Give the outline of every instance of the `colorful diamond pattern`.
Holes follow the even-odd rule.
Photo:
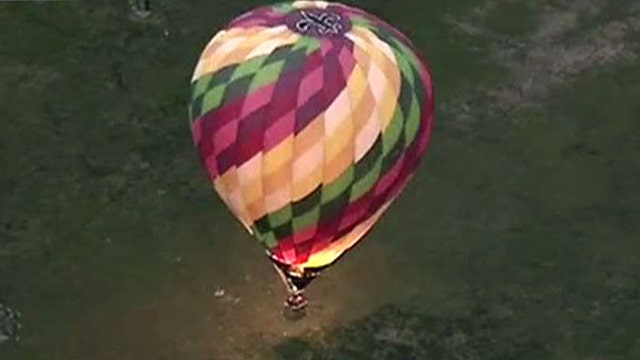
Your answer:
[[[296,266],[326,267],[361,239],[404,187],[416,168],[430,138],[433,115],[433,95],[431,77],[424,62],[412,44],[396,29],[364,11],[340,4],[317,1],[298,1],[259,8],[238,18],[213,38],[204,51],[193,75],[190,113],[194,140],[204,164],[218,192],[238,218],[253,231],[258,239],[279,262]],[[287,24],[289,14],[308,8],[320,9],[345,17],[350,21],[349,31],[342,36],[325,37],[307,36]]]

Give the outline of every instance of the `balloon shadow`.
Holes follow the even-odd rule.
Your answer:
[[[549,344],[554,341],[547,336],[525,332],[516,318],[491,306],[478,305],[465,315],[447,316],[437,316],[424,314],[407,305],[392,304],[382,307],[364,318],[343,327],[335,329],[321,339],[291,338],[273,347],[274,358],[285,360],[413,360],[436,359],[442,360],[487,359],[545,359],[551,356]]]

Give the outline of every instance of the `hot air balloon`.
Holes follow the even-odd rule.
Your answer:
[[[432,78],[425,61],[410,40],[394,27],[365,11],[338,3],[318,1],[299,1],[261,7],[238,17],[211,39],[201,54],[191,80],[190,118],[193,140],[209,178],[218,194],[234,215],[262,245],[289,290],[285,305],[294,311],[304,309],[306,302],[303,291],[310,282],[361,240],[401,192],[416,169],[430,141],[434,109]]]

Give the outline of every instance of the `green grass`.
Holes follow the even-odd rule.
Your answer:
[[[534,11],[535,4],[528,1],[506,1],[500,2],[495,6],[491,8],[490,12],[484,20],[484,27],[495,34],[513,38],[524,38],[532,33],[535,28],[536,23],[536,19]]]

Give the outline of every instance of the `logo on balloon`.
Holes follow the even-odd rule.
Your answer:
[[[341,35],[345,33],[349,30],[350,24],[348,20],[336,12],[326,11],[320,11],[313,9],[308,10],[302,10],[298,12],[288,21],[289,27],[296,31],[305,35],[318,36],[324,37]]]

